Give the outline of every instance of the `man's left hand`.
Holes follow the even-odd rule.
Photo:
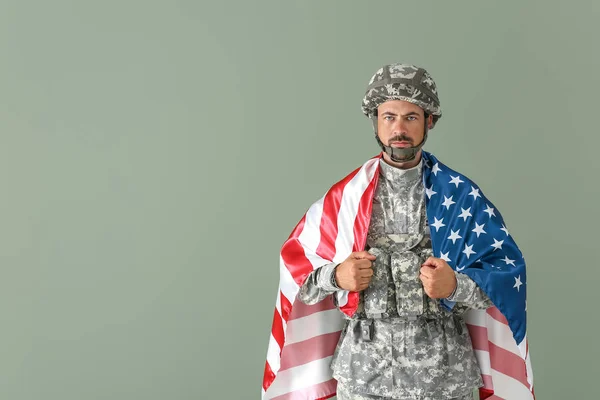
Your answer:
[[[426,294],[431,298],[436,299],[449,297],[455,290],[457,283],[455,273],[447,263],[447,262],[439,258],[429,257],[422,265],[419,278],[421,279]]]

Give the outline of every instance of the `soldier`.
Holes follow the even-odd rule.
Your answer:
[[[428,134],[442,115],[435,83],[427,71],[414,65],[392,64],[379,69],[371,79],[362,103],[362,112],[372,120],[376,140],[384,155],[379,161],[379,176],[372,203],[372,210],[365,251],[353,252],[344,262],[327,264],[311,272],[300,288],[297,299],[306,304],[314,304],[339,290],[360,292],[358,310],[351,316],[344,315],[345,324],[331,363],[334,378],[338,381],[337,398],[341,400],[376,399],[473,399],[473,390],[484,385],[463,315],[466,311],[473,308],[484,309],[493,305],[488,296],[470,277],[452,269],[445,259],[433,257],[426,207],[422,150]],[[440,305],[440,298],[457,303],[450,311]]]

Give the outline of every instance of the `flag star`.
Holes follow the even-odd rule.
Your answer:
[[[441,253],[440,259],[441,259],[449,263],[450,261],[451,263],[451,261],[448,256],[449,255],[449,251],[445,253]]]
[[[499,249],[502,249],[502,245],[504,241],[505,240],[497,241],[494,237],[494,244],[490,245],[495,248],[494,252],[495,251]]]
[[[477,233],[477,237],[479,237],[481,233],[487,233],[487,232],[483,230],[485,223],[481,225],[475,223],[476,227],[471,231]]]
[[[459,184],[463,182],[465,182],[460,179],[460,176],[453,177],[451,174],[450,177],[452,178],[450,182],[448,183],[454,183],[457,188]]]
[[[447,208],[447,211],[453,203],[454,204],[456,203],[453,201],[452,200],[453,196],[452,196],[449,198],[448,199],[445,195],[444,197],[445,201],[441,204]]]
[[[489,214],[490,218],[493,216],[495,216],[494,209],[495,208],[491,208],[489,205],[487,205],[487,209],[483,211]]]
[[[476,197],[481,197],[479,193],[479,189],[475,189],[472,185],[472,191],[468,194],[471,195],[474,197],[474,201],[478,198]]]
[[[469,246],[465,244],[465,249],[463,251],[464,254],[469,258],[471,254],[475,254],[476,253],[472,250],[473,246],[474,245]]]
[[[470,212],[470,207],[467,209],[466,210],[461,207],[462,213],[458,216],[464,219],[465,222],[467,218],[472,216],[472,214]]]
[[[462,239],[462,238],[459,234],[458,235],[459,231],[458,229],[455,233],[455,231],[451,230],[451,235],[446,239],[452,240],[454,245],[457,239]]]
[[[433,186],[430,188],[426,188],[426,194],[428,197],[429,198],[435,194],[437,194],[437,192],[433,191]]]
[[[509,259],[506,255],[504,260],[503,260],[507,265],[511,264],[513,267],[517,267],[516,266],[514,263],[515,260],[513,260]]]
[[[443,218],[440,220],[434,217],[435,222],[432,224],[430,224],[436,228],[436,232],[438,232],[441,227],[445,226],[447,225],[443,224]]]
[[[432,171],[433,172],[435,176],[437,176],[437,172],[441,171],[441,169],[439,167],[438,163],[437,163],[433,166]]]
[[[465,266],[461,267],[457,267],[456,271],[460,271],[459,272],[465,269],[467,267]]]
[[[517,288],[517,291],[519,291],[521,285],[523,285],[523,284],[520,279],[520,275],[517,277],[515,277],[515,286],[514,284],[513,288]]]
[[[502,226],[501,230],[505,232],[507,236],[510,236],[508,231],[504,224],[502,224]]]

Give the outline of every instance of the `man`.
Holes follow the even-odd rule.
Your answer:
[[[525,346],[525,265],[523,257],[508,232],[499,213],[473,182],[442,164],[433,155],[422,150],[428,135],[442,115],[435,82],[425,69],[412,65],[392,64],[380,68],[371,79],[363,100],[362,112],[372,120],[376,140],[383,152],[333,187],[325,197],[313,205],[282,248],[282,281],[289,280],[288,271],[295,284],[282,289],[274,324],[293,323],[294,336],[311,323],[305,318],[292,318],[301,305],[317,306],[331,299],[344,319],[329,366],[339,399],[472,399],[474,388],[483,388],[482,397],[493,394],[492,384],[484,385],[484,378],[491,377],[489,369],[490,353],[477,359],[471,334],[464,317],[467,311],[500,307],[515,351],[518,343]],[[295,347],[322,348],[327,333],[304,336],[284,350],[280,357],[296,358]],[[296,397],[312,399],[330,397],[332,389],[325,384],[309,386],[316,378],[301,378],[289,384],[301,387],[303,379],[309,388]],[[520,359],[529,396],[533,387],[526,349]],[[268,359],[265,381],[275,376]],[[299,361],[296,368],[310,363]]]

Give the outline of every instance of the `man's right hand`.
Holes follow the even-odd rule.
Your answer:
[[[355,291],[361,291],[367,288],[373,274],[372,263],[377,257],[365,251],[358,252],[354,252],[344,261],[335,268],[335,278],[338,286],[344,290]]]

